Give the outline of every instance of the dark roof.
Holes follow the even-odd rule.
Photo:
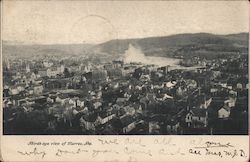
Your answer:
[[[48,98],[55,99],[56,99],[57,96],[51,96]]]
[[[135,109],[139,109],[140,105],[140,104],[135,103],[130,106]]]
[[[125,127],[135,121],[134,120],[132,117],[133,116],[128,115],[124,116],[123,115],[120,119],[123,126]]]
[[[57,96],[61,99],[65,99],[68,98],[68,95],[64,94],[60,94]]]
[[[105,111],[103,111],[99,113],[99,115],[101,118],[105,118],[105,117],[109,116],[107,112]]]
[[[77,100],[82,101],[86,101],[86,99],[84,98],[80,98]]]
[[[171,126],[176,125],[180,122],[179,121],[173,118],[171,119],[166,122],[168,126],[169,125],[173,125]]]
[[[85,121],[91,122],[95,122],[97,118],[97,114],[96,113],[92,113],[92,114],[82,116]]]
[[[205,117],[206,115],[206,109],[194,108],[190,110],[192,111],[190,112],[192,112],[194,116]]]
[[[168,118],[164,115],[160,115],[162,114],[158,115],[154,114],[155,115],[151,115],[149,118],[150,121],[155,121],[162,122],[166,120]]]

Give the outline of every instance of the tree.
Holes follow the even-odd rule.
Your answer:
[[[70,77],[71,75],[68,69],[69,68],[65,68],[63,73],[66,78]]]

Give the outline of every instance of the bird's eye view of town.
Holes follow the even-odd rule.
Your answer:
[[[203,19],[185,16],[181,6],[175,10],[181,13],[178,17],[170,16],[176,11],[171,8],[160,4],[152,7],[158,7],[160,13],[166,12],[166,15],[149,12],[147,6],[135,8],[129,4],[118,13],[112,6],[119,6],[111,3],[106,6],[109,11],[93,13],[102,5],[93,6],[89,5],[89,11],[82,11],[80,5],[74,8],[70,5],[62,16],[54,13],[60,10],[60,5],[49,11],[49,7],[43,9],[39,8],[24,9],[23,13],[12,12],[2,21],[11,29],[3,29],[2,52],[2,78],[3,82],[2,93],[3,135],[241,135],[248,134],[248,92],[249,88],[248,61],[248,49],[249,43],[248,22],[231,21],[216,19],[211,11],[207,19]],[[197,14],[206,9],[205,5],[201,10],[192,5],[190,11]],[[221,16],[226,15],[228,10],[222,9]],[[121,13],[126,9],[131,15]],[[17,18],[10,19],[13,14]],[[29,21],[24,25],[20,22]],[[128,20],[127,16],[130,16],[132,20]],[[30,11],[35,13],[30,15]],[[10,25],[15,23],[20,25]]]

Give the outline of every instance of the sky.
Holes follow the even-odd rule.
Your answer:
[[[218,34],[225,34],[245,32],[249,31],[249,1],[154,1],[139,1],[135,2],[131,1],[69,1],[65,0],[59,1],[55,0],[45,1],[19,0],[3,1],[2,12],[2,39],[8,41],[21,42],[27,44],[62,44],[85,43],[101,43],[113,39],[139,38],[157,36],[164,36],[182,33],[195,33],[204,32]]]

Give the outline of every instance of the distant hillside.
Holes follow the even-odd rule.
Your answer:
[[[64,44],[44,45],[38,45],[40,44],[34,45],[29,45],[17,44],[7,42],[3,42],[3,55],[19,56],[30,57],[28,56],[43,55],[52,55],[57,56],[76,55],[80,55],[85,53],[94,45],[86,44]]]
[[[68,44],[46,45],[24,45],[19,42],[3,42],[3,55],[11,55],[24,56],[28,57],[34,55],[56,55],[60,56],[73,55],[96,54],[99,56],[116,56],[119,54],[123,54],[128,49],[129,43],[136,47],[140,48],[145,55],[169,57],[181,55],[182,56],[203,55],[212,55],[233,53],[237,52],[244,53],[248,53],[248,40],[249,34],[247,33],[232,34],[226,35],[218,35],[206,33],[196,33],[194,34],[180,34],[161,37],[153,37],[133,39],[111,40],[104,43],[99,44],[95,45],[87,44]]]
[[[225,35],[217,35],[205,33],[197,33],[195,34],[180,34],[162,37],[153,37],[138,39],[112,40],[98,45],[93,47],[92,49],[99,52],[103,52],[113,54],[118,54],[116,53],[122,54],[127,49],[129,44],[140,47],[143,52],[147,55],[154,56],[168,56],[198,53],[221,52],[227,53],[228,52],[248,52],[248,39],[249,35],[248,33],[244,33]]]

